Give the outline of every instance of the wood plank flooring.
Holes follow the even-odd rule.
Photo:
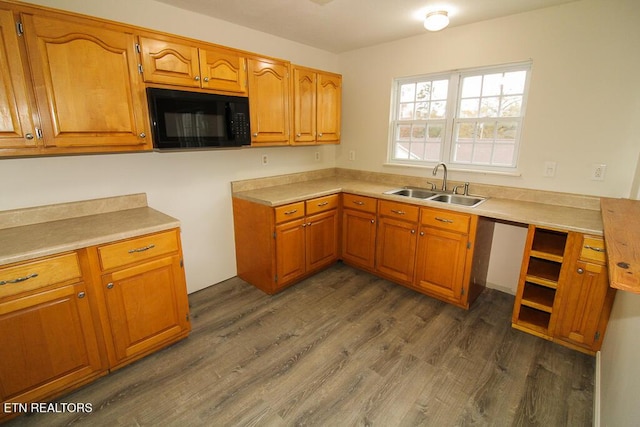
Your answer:
[[[136,426],[140,425],[195,426],[590,426],[592,421],[594,358],[512,329],[510,325],[513,296],[487,289],[467,312],[339,263],[277,295],[269,297],[236,277],[190,296],[193,331],[189,338],[57,400],[61,402],[91,402],[92,414],[38,414],[23,416],[8,423],[13,426]]]

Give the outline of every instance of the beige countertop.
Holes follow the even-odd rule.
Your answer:
[[[178,227],[180,226],[179,220],[146,206],[146,195],[134,195],[100,199],[0,212],[0,251],[0,265],[4,265],[77,249],[124,239]]]
[[[549,227],[595,235],[602,235],[603,227],[601,215],[599,210],[564,206],[495,197],[491,197],[481,204],[472,208],[456,205],[444,204],[440,202],[416,199],[393,195],[383,194],[387,191],[398,187],[398,185],[339,177],[329,177],[306,181],[266,187],[242,191],[234,191],[233,196],[270,206],[278,206],[298,201],[340,192],[344,192],[431,207],[469,213],[498,220]]]

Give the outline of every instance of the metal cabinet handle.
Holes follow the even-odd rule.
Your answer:
[[[296,136],[297,137],[301,137],[301,133],[297,133]]]
[[[257,137],[258,135],[257,131],[256,133],[253,133],[253,137]]]
[[[577,271],[578,274],[583,274],[584,272],[585,271],[581,268],[578,268]]]
[[[85,292],[82,291],[78,293],[77,296],[77,297],[81,299],[85,297],[86,293],[85,295]]]
[[[200,76],[195,76],[194,79],[195,81],[199,81],[200,80]]]
[[[15,279],[6,280],[0,281],[0,285],[19,283],[28,280],[32,278],[38,277],[38,273],[34,273],[30,274],[27,274],[29,275],[23,277],[19,277]]]
[[[144,138],[146,137],[146,133],[142,132],[139,134],[140,138]]]
[[[455,221],[448,219],[439,217],[435,217],[436,220],[441,222],[448,223],[452,223]]]
[[[318,207],[322,207],[327,205],[330,203],[326,201],[322,202],[317,204]]]
[[[109,282],[106,286],[107,289],[112,289],[114,287],[114,283],[113,282]]]
[[[391,212],[399,215],[405,215],[406,213],[406,212],[399,210],[393,210],[392,208]]]
[[[128,251],[128,253],[132,254],[133,253],[143,252],[149,250],[156,247],[154,244],[151,244],[144,247],[139,248],[135,248]]]
[[[372,218],[370,222],[372,223],[370,224],[373,224],[375,223],[375,220],[373,219]]]
[[[323,136],[323,133],[319,133],[318,136],[321,137]]]
[[[297,209],[295,209],[288,211],[284,212],[284,215],[291,215],[296,213],[297,211]]]
[[[424,236],[425,235],[424,231],[422,231],[418,234],[420,234],[420,236]]]
[[[358,200],[354,200],[353,203],[357,205],[361,206],[365,204],[364,202]]]
[[[209,82],[209,77],[204,77],[203,81],[205,82]]]
[[[411,234],[415,234],[416,232],[416,230],[412,229],[411,232]]]
[[[31,133],[27,133],[25,136],[25,137],[27,140],[31,140],[34,139],[34,135]]]
[[[593,247],[589,245],[585,245],[584,247],[585,249],[589,249],[598,252],[605,252],[605,248]]]

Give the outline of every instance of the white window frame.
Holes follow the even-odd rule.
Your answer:
[[[517,63],[475,68],[407,77],[397,78],[393,80],[389,131],[388,154],[387,158],[388,164],[395,165],[425,166],[431,167],[440,162],[445,162],[450,168],[471,171],[504,173],[513,174],[518,173],[519,155],[521,150],[522,132],[526,110],[532,65],[531,61]],[[525,83],[520,116],[516,117],[459,118],[461,99],[461,84],[463,78],[472,76],[519,71],[523,70],[527,72]],[[473,123],[475,122],[517,122],[517,130],[514,137],[513,160],[510,165],[494,165],[479,163],[455,161],[454,154],[456,147],[456,132],[458,123]],[[415,82],[433,81],[444,79],[449,81],[446,104],[446,117],[442,119],[410,120],[399,120],[400,100],[400,89],[403,84]],[[444,122],[444,128],[442,132],[439,158],[431,160],[403,159],[395,157],[397,146],[396,134],[398,125],[426,125]],[[473,149],[481,145],[473,142]],[[492,151],[496,146],[495,140],[491,146]],[[500,100],[505,96],[501,91]]]

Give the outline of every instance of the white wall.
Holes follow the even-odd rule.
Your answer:
[[[230,181],[332,167],[335,163],[335,146],[322,147],[291,147],[192,152],[186,153],[144,153],[12,159],[0,159],[0,210],[142,192],[147,193],[150,206],[175,217],[181,221],[188,290],[193,292],[234,276],[236,272],[230,190]],[[298,64],[337,72],[337,57],[333,54],[224,22],[178,9],[150,0],[120,0],[98,1],[70,0],[36,0],[32,3],[63,9],[181,35],[288,60]],[[269,164],[262,167],[261,156],[268,153]],[[320,162],[313,159],[316,151],[321,153]]]

